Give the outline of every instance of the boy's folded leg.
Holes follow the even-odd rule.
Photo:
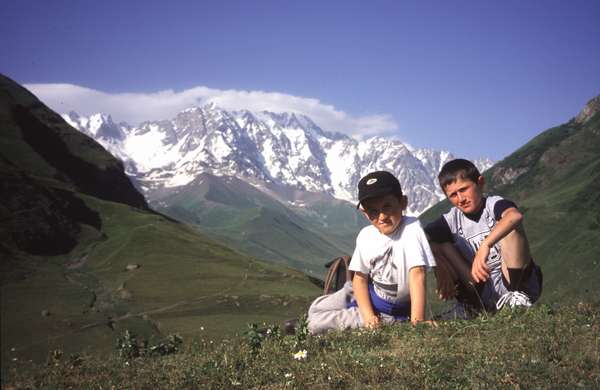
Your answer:
[[[500,310],[503,306],[507,305],[512,308],[518,306],[525,307],[529,307],[538,300],[541,295],[543,284],[543,275],[540,267],[531,260],[526,269],[516,274],[510,276],[517,275],[520,280],[511,283],[503,276],[497,292],[499,296],[496,303],[496,310]]]
[[[324,295],[317,298],[315,300],[311,305],[309,309],[308,313],[309,319],[312,314],[325,311],[338,310],[347,307],[353,297],[353,291],[351,282],[346,282],[343,287],[343,288],[331,294]]]
[[[326,332],[333,329],[337,329],[341,330],[351,328],[357,328],[362,326],[362,320],[357,307],[347,308],[353,297],[353,292],[351,282],[346,282],[343,288],[334,293],[318,297],[311,305],[308,312],[308,329],[311,334],[318,334]]]
[[[314,335],[324,333],[330,330],[341,330],[358,328],[364,326],[357,307],[351,307],[335,310],[323,311],[309,315],[308,322],[308,329],[310,333]]]

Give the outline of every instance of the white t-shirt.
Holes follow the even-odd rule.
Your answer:
[[[381,234],[374,225],[370,225],[362,229],[356,238],[356,247],[349,266],[350,270],[369,275],[374,285],[375,291],[381,298],[393,303],[410,301],[409,292],[409,270],[416,266],[424,266],[428,269],[436,266],[435,260],[424,232],[417,218],[404,216],[398,229],[390,235]]]

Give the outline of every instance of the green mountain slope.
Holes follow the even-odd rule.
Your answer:
[[[158,337],[177,332],[187,339],[206,337],[217,339],[230,336],[244,329],[247,322],[275,322],[304,313],[309,302],[320,291],[304,275],[289,268],[257,261],[232,250],[189,227],[151,210],[124,174],[121,164],[94,141],[74,130],[27,91],[3,75],[0,79],[0,231],[3,239],[0,244],[2,368],[9,358],[44,360],[50,350],[103,353],[114,350],[115,339],[127,328],[145,337]]]
[[[579,116],[565,124],[547,130],[506,158],[485,173],[488,193],[496,193],[516,201],[525,216],[525,225],[535,260],[542,265],[544,274],[544,299],[549,300],[572,298],[600,297],[597,280],[600,276],[600,97],[591,100]],[[449,202],[442,202],[423,214],[422,220],[429,221],[449,209]]]
[[[204,233],[230,246],[250,255],[278,263],[288,265],[321,278],[325,270],[323,264],[335,257],[350,253],[353,249],[355,237],[361,226],[362,218],[349,203],[337,200],[316,197],[302,201],[302,206],[291,206],[241,180],[234,177],[218,177],[208,174],[203,174],[186,186],[165,193],[150,202],[153,208],[179,220],[193,224]]]

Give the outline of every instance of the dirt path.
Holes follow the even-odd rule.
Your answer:
[[[184,300],[167,306],[156,309],[146,311],[138,313],[128,313],[124,315],[115,318],[111,318],[107,320],[100,321],[82,326],[78,330],[85,330],[93,327],[100,326],[106,326],[129,318],[136,317],[141,317],[145,315],[160,313],[173,309],[177,307],[188,303],[189,302]]]

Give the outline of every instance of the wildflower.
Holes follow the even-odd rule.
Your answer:
[[[204,327],[202,326],[200,326],[200,330],[203,331],[204,331]]]
[[[307,358],[307,351],[305,350],[301,350],[294,354],[293,356],[295,360],[302,360]]]
[[[236,380],[231,380],[231,384],[234,386],[241,386],[241,382],[240,382]]]
[[[294,375],[291,373],[285,373],[284,376],[286,379],[290,378]]]

